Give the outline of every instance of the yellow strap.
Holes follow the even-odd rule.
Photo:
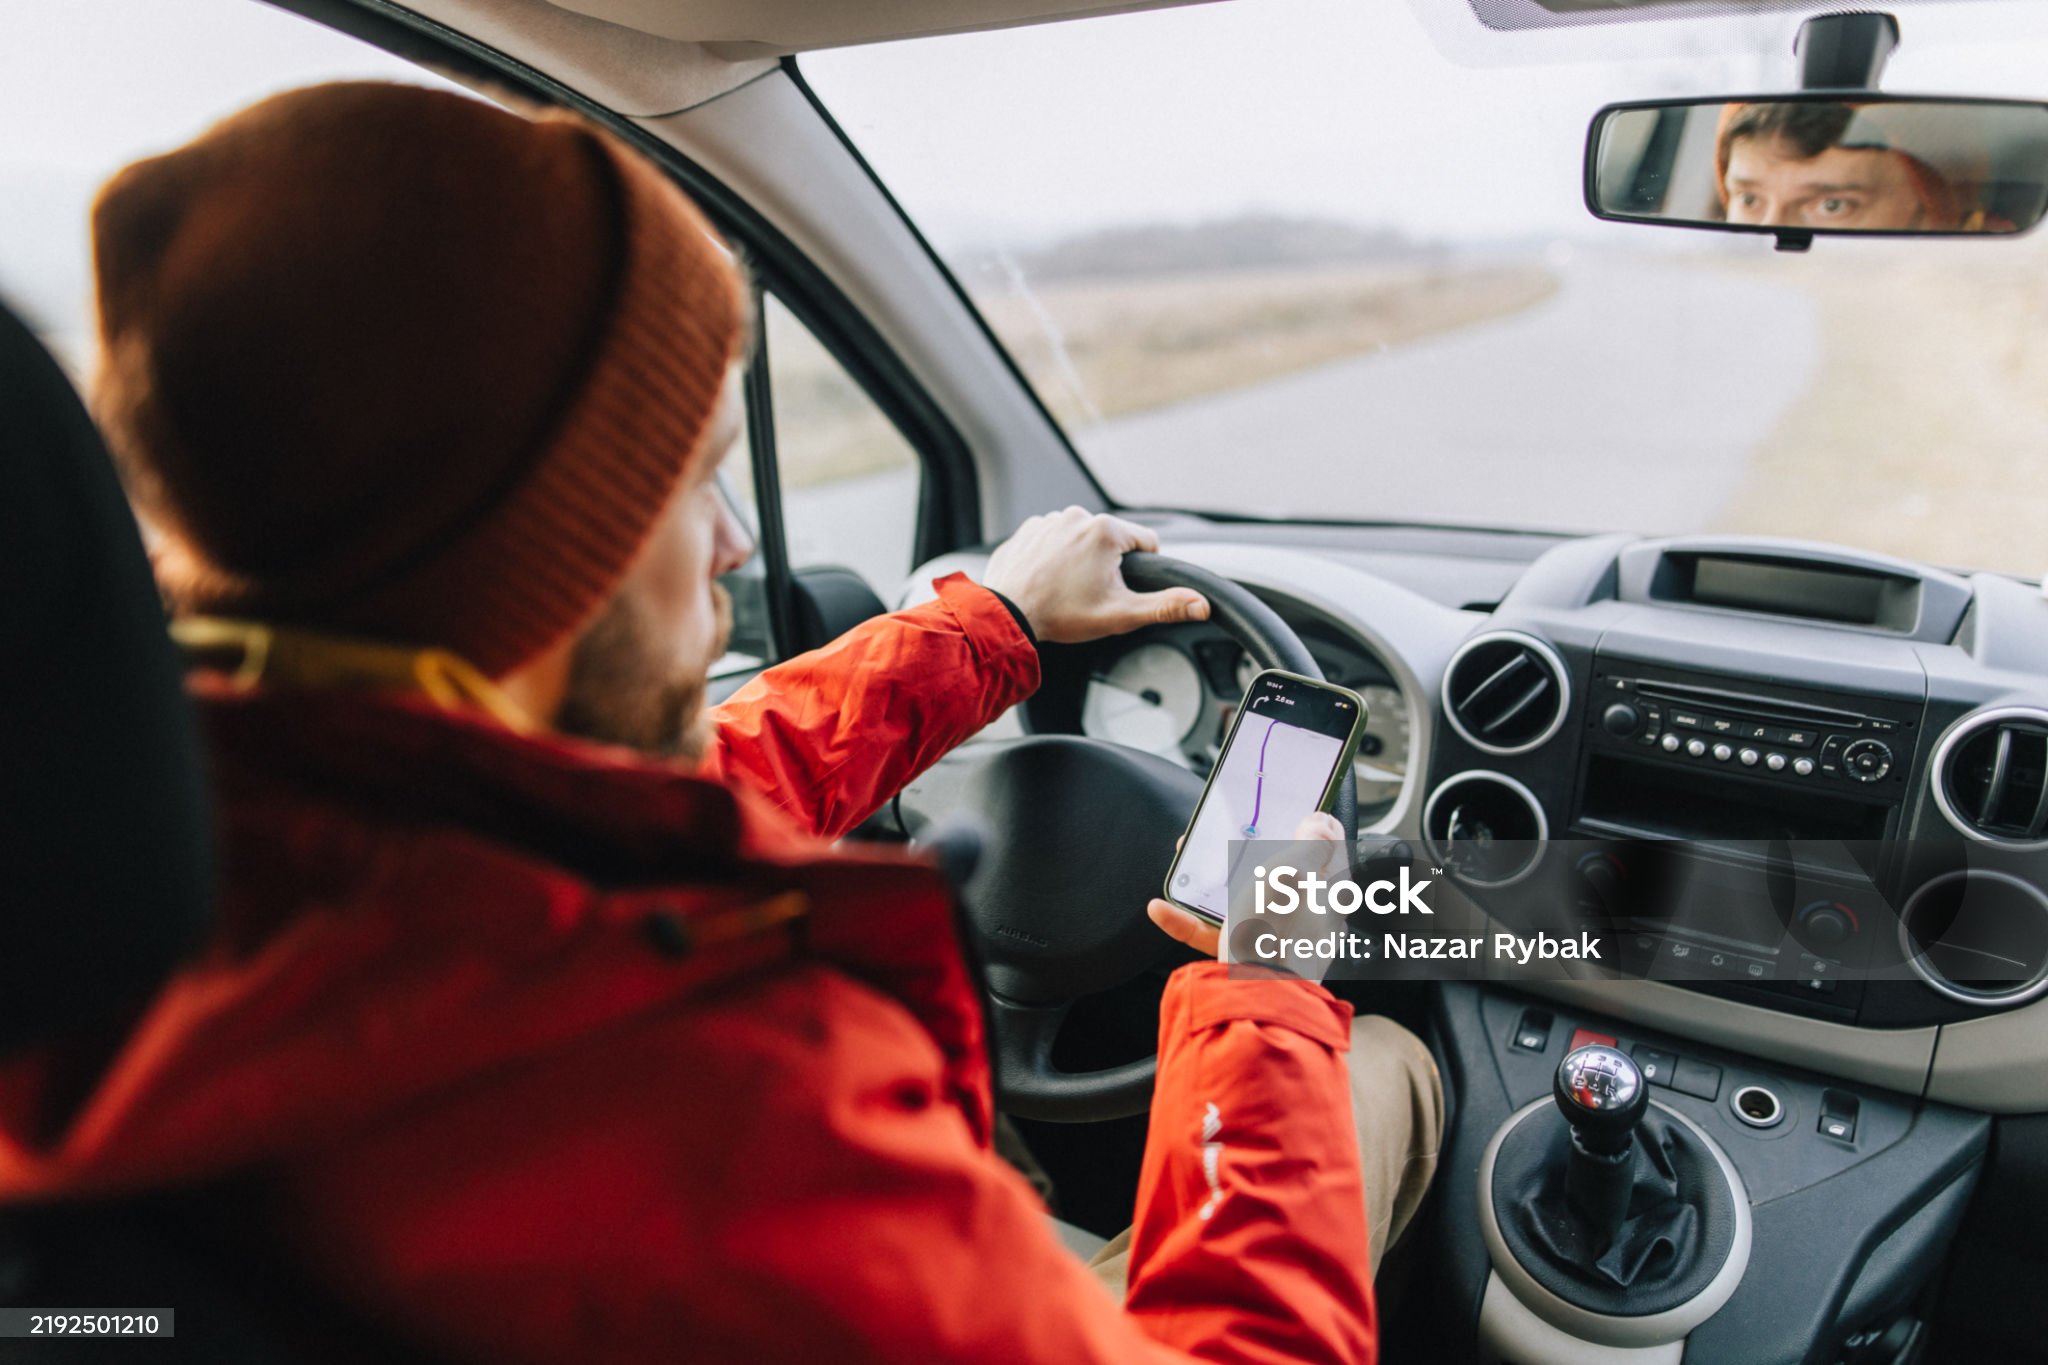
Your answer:
[[[691,939],[696,946],[712,945],[754,936],[806,916],[810,909],[809,897],[801,891],[789,891],[762,902],[702,916],[691,927]]]
[[[468,661],[449,651],[387,644],[256,622],[192,616],[171,623],[171,636],[191,654],[235,653],[240,658],[231,671],[232,682],[246,688],[261,684],[318,689],[381,687],[418,693],[446,710],[480,709],[516,732],[530,733],[538,728],[517,704]]]

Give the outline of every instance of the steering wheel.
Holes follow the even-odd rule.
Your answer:
[[[1063,1072],[1051,1061],[1054,1038],[1075,1001],[1122,984],[1186,951],[1162,934],[1145,914],[1203,789],[1203,779],[1167,759],[1107,741],[1075,735],[1042,735],[976,747],[951,806],[981,825],[982,851],[963,891],[965,932],[984,969],[1000,1109],[1028,1118],[1079,1123],[1128,1116],[1148,1107],[1157,1055],[1091,1072]],[[1239,584],[1167,556],[1133,552],[1123,562],[1124,579],[1137,591],[1192,587],[1211,603],[1211,619],[1259,664],[1319,679],[1323,674],[1298,636],[1274,611]],[[1355,831],[1355,780],[1346,772],[1334,811],[1344,830]]]

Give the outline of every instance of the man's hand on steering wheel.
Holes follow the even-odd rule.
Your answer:
[[[1201,594],[1185,587],[1138,593],[1128,586],[1122,572],[1123,555],[1132,551],[1158,553],[1159,539],[1153,530],[1121,518],[1070,506],[1063,511],[1031,517],[990,555],[982,584],[1017,605],[1041,643],[1079,643],[1152,625],[1209,619],[1209,604]]]

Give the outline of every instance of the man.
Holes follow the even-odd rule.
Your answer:
[[[158,542],[159,576],[189,648],[216,773],[225,871],[217,938],[115,1042],[19,1059],[0,1074],[0,1201],[235,1184],[235,1226],[254,1254],[297,1269],[347,1313],[435,1354],[464,1359],[1004,1362],[1370,1360],[1376,1351],[1367,1220],[1420,1191],[1399,1106],[1441,1107],[1425,1054],[1390,1025],[1356,1096],[1400,1121],[1383,1190],[1365,1191],[1347,1088],[1348,1009],[1304,981],[1227,981],[1213,962],[1177,973],[1164,1001],[1158,1098],[1120,1306],[1059,1243],[1024,1181],[996,1157],[981,1013],[939,878],[911,858],[826,848],[910,777],[1037,685],[1036,638],[1071,641],[1206,612],[1194,593],[1132,594],[1117,574],[1122,552],[1155,544],[1142,527],[1073,511],[1034,520],[990,558],[986,587],[949,577],[936,598],[769,671],[705,719],[700,698],[724,631],[717,578],[749,553],[713,479],[740,426],[729,379],[743,349],[745,294],[727,255],[674,187],[612,140],[568,119],[522,120],[474,100],[395,86],[335,85],[276,97],[112,181],[94,213],[104,364],[95,403]]]
[[[1729,222],[1780,227],[1872,230],[1957,230],[1960,216],[1956,194],[1939,172],[1918,157],[1894,146],[1884,127],[1888,113],[1886,106],[1796,102],[1730,105],[1724,115],[1717,146],[1718,184]]]

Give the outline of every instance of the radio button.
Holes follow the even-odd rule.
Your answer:
[[[1861,782],[1875,782],[1885,777],[1891,768],[1893,756],[1889,747],[1879,740],[1864,738],[1849,743],[1842,752],[1842,763],[1851,777]]]
[[[1755,766],[1759,761],[1760,756],[1757,750],[1748,746],[1739,751],[1739,761],[1745,766]]]
[[[1703,756],[1707,751],[1707,746],[1704,740],[1696,738],[1686,742],[1686,752],[1693,757]]]
[[[1713,757],[1718,761],[1727,762],[1733,755],[1733,749],[1727,743],[1716,743],[1712,749]]]
[[[1672,711],[1670,719],[1670,725],[1675,728],[1696,729],[1703,728],[1703,722],[1699,714],[1682,711]]]
[[[1721,718],[1708,718],[1705,727],[1713,732],[1721,734],[1729,734],[1734,732],[1737,724],[1732,720]]]
[[[1668,752],[1676,752],[1680,747],[1682,742],[1678,734],[1666,732],[1659,742],[1662,749]]]
[[[1814,761],[1810,758],[1802,756],[1793,762],[1793,771],[1800,776],[1811,775],[1815,768]]]

